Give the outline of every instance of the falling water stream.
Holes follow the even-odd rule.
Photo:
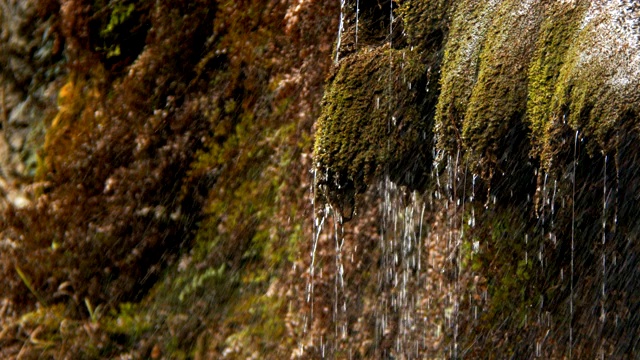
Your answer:
[[[602,328],[604,328],[606,321],[606,304],[605,306],[606,298],[606,234],[607,226],[606,228],[607,205],[607,168],[608,156],[604,155],[603,174],[603,194],[602,217],[602,252],[601,256],[602,262],[602,276],[601,309],[600,319]],[[603,360],[605,355],[602,342],[601,340],[600,349],[600,356]]]
[[[340,15],[338,32],[336,44],[335,59],[335,63],[337,64],[340,58],[340,51],[342,39],[345,23],[345,8],[346,0],[340,0]]]

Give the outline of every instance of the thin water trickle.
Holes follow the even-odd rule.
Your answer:
[[[602,209],[603,213],[602,226],[602,283],[601,316],[601,322],[604,324],[606,320],[606,309],[605,305],[606,297],[606,227],[607,205],[607,168],[608,156],[605,155],[604,159],[603,180],[603,205]]]
[[[393,23],[394,19],[393,12],[393,1],[390,1],[390,8],[389,6],[390,13],[389,17],[390,21],[389,30],[389,40],[390,48],[393,48],[392,38],[393,32]]]
[[[311,188],[311,203],[313,211],[312,215],[313,217],[313,236],[310,256],[311,260],[309,267],[309,274],[306,289],[306,300],[309,305],[309,314],[304,316],[304,323],[303,332],[306,333],[314,319],[315,303],[315,281],[316,257],[319,240],[324,228],[326,217],[327,206],[324,207],[324,211],[320,211],[317,207],[315,199],[317,198],[317,166],[312,170],[313,180]],[[301,351],[304,349],[304,345],[300,343]]]
[[[338,35],[336,43],[336,50],[335,63],[337,64],[339,60],[340,49],[341,45],[342,36],[344,29],[344,9],[346,1],[347,0],[340,0],[340,17],[339,24]]]
[[[525,264],[528,264],[528,234],[525,234]]]
[[[545,214],[545,210],[547,203],[547,190],[546,186],[548,178],[548,173],[545,172],[543,180],[542,195],[542,207],[541,212],[542,210],[542,217],[541,215],[542,221],[542,225],[544,229],[544,227],[546,220]]]
[[[553,192],[551,203],[551,207],[552,223],[554,218],[553,217],[555,213],[555,205],[557,190],[557,181],[558,180],[554,179],[554,183]],[[552,224],[553,226],[553,223]]]
[[[331,213],[333,216],[335,248],[335,266],[336,274],[334,282],[334,304],[333,315],[335,327],[335,339],[334,346],[338,349],[338,339],[342,338],[340,332],[342,329],[342,334],[346,334],[346,303],[345,296],[344,273],[344,267],[342,257],[342,251],[344,243],[343,220],[340,212],[331,209]],[[339,305],[343,302],[343,306]]]
[[[357,52],[358,46],[358,39],[359,21],[359,12],[360,14],[359,0],[356,0],[356,15],[355,34],[355,48]]]
[[[569,358],[572,359],[573,345],[573,324],[574,302],[573,298],[574,296],[574,263],[575,241],[575,205],[576,183],[577,151],[577,146],[579,134],[579,131],[576,131],[574,143],[573,164],[572,189],[572,212],[571,235],[571,266],[570,281],[570,307],[569,330]]]

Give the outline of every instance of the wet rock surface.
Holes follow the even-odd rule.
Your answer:
[[[38,151],[43,147],[45,128],[56,111],[56,96],[65,72],[63,56],[63,42],[58,30],[55,12],[43,14],[43,12],[56,11],[56,6],[48,2],[22,1],[3,1],[0,5],[0,43],[3,50],[0,59],[0,118],[1,124],[0,135],[0,172],[2,179],[2,188],[10,202],[19,207],[25,206],[21,188],[34,177],[38,159]]]
[[[0,358],[158,359],[283,358],[396,359],[443,358],[633,358],[638,356],[639,200],[640,9],[633,0],[355,1],[163,1],[93,0],[35,1],[0,0],[0,279]]]
[[[618,256],[621,246],[635,254],[639,250],[621,240],[638,236],[619,215],[637,209],[637,202],[628,197],[638,189],[627,169],[635,160],[627,154],[635,151],[630,139],[637,137],[639,87],[636,60],[639,53],[638,7],[628,1],[553,1],[459,1],[451,3],[405,1],[393,14],[388,4],[387,37],[376,45],[378,49],[393,45],[401,51],[424,47],[418,58],[429,59],[424,53],[439,54],[431,80],[438,82],[435,104],[418,111],[416,129],[427,128],[434,160],[430,174],[417,171],[412,174],[430,184],[424,193],[436,214],[447,212],[445,228],[430,228],[448,238],[448,284],[434,297],[448,299],[443,305],[446,346],[440,349],[447,357],[470,356],[525,357],[620,356],[637,352],[627,340],[636,336],[634,319],[620,320],[633,304],[614,304],[609,294],[629,295],[626,287],[637,288],[632,270],[623,276],[623,267],[634,267],[636,255],[629,255],[621,266]],[[346,83],[338,76],[330,78],[315,148],[318,187],[329,185],[329,201],[338,213],[352,193],[387,180],[403,186],[398,171],[390,171],[385,158],[370,155],[373,150],[392,149],[397,140],[393,131],[380,134],[388,143],[359,147],[372,132],[365,122],[375,109],[355,117],[364,123],[349,129],[344,111],[353,109],[348,97],[359,92],[345,90],[339,102],[334,92]],[[371,46],[357,50],[354,33],[371,33],[356,28],[352,4],[343,7],[345,23],[337,53],[345,55],[343,61],[372,52]],[[362,74],[363,90],[402,80],[407,87],[412,81],[390,65],[387,82],[349,65],[355,75]],[[409,43],[398,42],[393,33],[394,18],[421,19],[402,24]],[[390,102],[389,115],[407,106],[401,101]],[[389,239],[385,246],[412,239],[406,235]],[[421,352],[398,351],[398,356],[419,357]],[[397,89],[387,99],[408,97]],[[486,290],[471,296],[463,293],[480,287]],[[353,203],[348,208],[368,207],[370,202]],[[366,183],[351,188],[343,179]],[[396,216],[395,220],[407,226],[406,216]],[[391,283],[391,288],[402,292],[406,287]],[[373,163],[386,171],[370,172]],[[420,158],[419,152],[408,151],[406,156]],[[401,275],[395,264],[386,270]],[[325,137],[325,131],[334,127],[340,129]],[[549,343],[548,335],[553,333],[558,342]],[[370,162],[363,164],[357,156],[364,156]],[[389,163],[401,163],[401,154]],[[490,338],[494,332],[505,340]],[[382,232],[389,229],[383,218]],[[407,59],[417,56],[407,50]],[[588,314],[601,313],[596,320]],[[380,196],[388,200],[386,189]]]

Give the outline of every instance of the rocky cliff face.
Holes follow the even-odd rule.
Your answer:
[[[634,168],[638,110],[638,8],[631,2],[566,1],[404,2],[381,7],[381,16],[391,20],[379,24],[388,35],[375,49],[393,48],[402,56],[376,55],[387,67],[384,76],[372,75],[363,57],[376,51],[369,46],[357,50],[355,36],[358,19],[358,2],[342,9],[347,15],[338,74],[329,80],[316,136],[315,153],[319,189],[339,215],[348,198],[356,209],[371,206],[370,200],[357,202],[358,195],[373,185],[383,200],[381,222],[381,252],[390,251],[394,262],[381,266],[380,272],[393,274],[386,280],[392,306],[390,323],[378,331],[395,341],[396,349],[388,352],[414,357],[430,354],[481,357],[551,357],[629,356],[636,353],[634,320],[624,314],[634,311],[630,291],[636,287],[635,234],[636,182],[628,170]],[[430,306],[439,307],[440,318],[420,307],[420,299],[445,299]],[[418,333],[438,323],[435,340],[428,344],[414,341],[430,337]],[[386,107],[379,111],[374,100],[386,85],[389,94],[381,96]],[[426,263],[427,272],[421,275],[414,273],[416,262]],[[408,228],[423,234],[421,239],[436,246],[430,250]],[[396,185],[406,185],[404,199],[398,199]],[[429,258],[448,259],[429,268]],[[422,208],[427,215],[417,220],[412,216]],[[418,78],[426,79],[420,88],[412,88]],[[416,256],[415,245],[422,246],[425,251]],[[406,181],[417,177],[420,188]],[[426,131],[427,135],[413,135],[411,131]],[[448,273],[444,278],[428,271]],[[418,116],[397,116],[416,111]],[[417,295],[407,300],[404,291]],[[384,301],[376,306],[384,314]],[[428,287],[433,283],[439,284],[437,291]],[[433,315],[426,325],[419,321]],[[431,99],[419,91],[437,95]],[[411,66],[417,60],[423,67]],[[403,31],[402,41],[395,36]]]
[[[58,34],[56,11],[58,6],[53,2],[6,1],[1,4],[2,28],[1,32],[2,52],[0,56],[0,117],[2,128],[2,135],[0,139],[0,173],[2,177],[0,184],[0,192],[4,195],[2,200],[9,201],[13,206],[24,207],[27,203],[27,199],[21,191],[21,186],[34,176],[38,160],[37,153],[42,145],[46,126],[55,113],[55,102],[57,90],[65,73],[63,51],[63,40]]]
[[[508,358],[634,357],[637,353],[638,215],[637,147],[640,86],[639,9],[633,1],[440,1],[288,1],[180,2],[71,0],[67,1],[1,2],[1,91],[0,187],[5,199],[0,220],[0,353],[3,357],[92,358]]]

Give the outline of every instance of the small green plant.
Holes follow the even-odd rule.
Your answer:
[[[118,28],[123,24],[130,19],[135,9],[135,7],[133,3],[127,5],[121,4],[116,4],[113,9],[107,26],[100,31],[100,34],[103,39],[107,39],[115,36]],[[101,50],[105,51],[107,59],[121,55],[121,48],[119,43],[113,43],[104,46],[106,47]]]
[[[89,299],[90,298],[85,297],[84,300],[85,305],[90,316],[91,321],[95,323],[96,322],[100,319],[102,311],[102,305],[98,305],[98,306],[94,308],[91,303]]]
[[[36,298],[39,302],[45,306],[47,304],[43,297],[35,290],[29,277],[21,270],[19,266],[15,265],[15,269],[18,275],[24,284],[29,290]]]
[[[185,300],[185,298],[196,291],[204,285],[208,281],[214,281],[218,282],[223,280],[225,276],[225,265],[223,264],[218,269],[210,268],[206,270],[203,274],[194,276],[189,284],[188,283],[180,293],[178,298],[181,302]]]

